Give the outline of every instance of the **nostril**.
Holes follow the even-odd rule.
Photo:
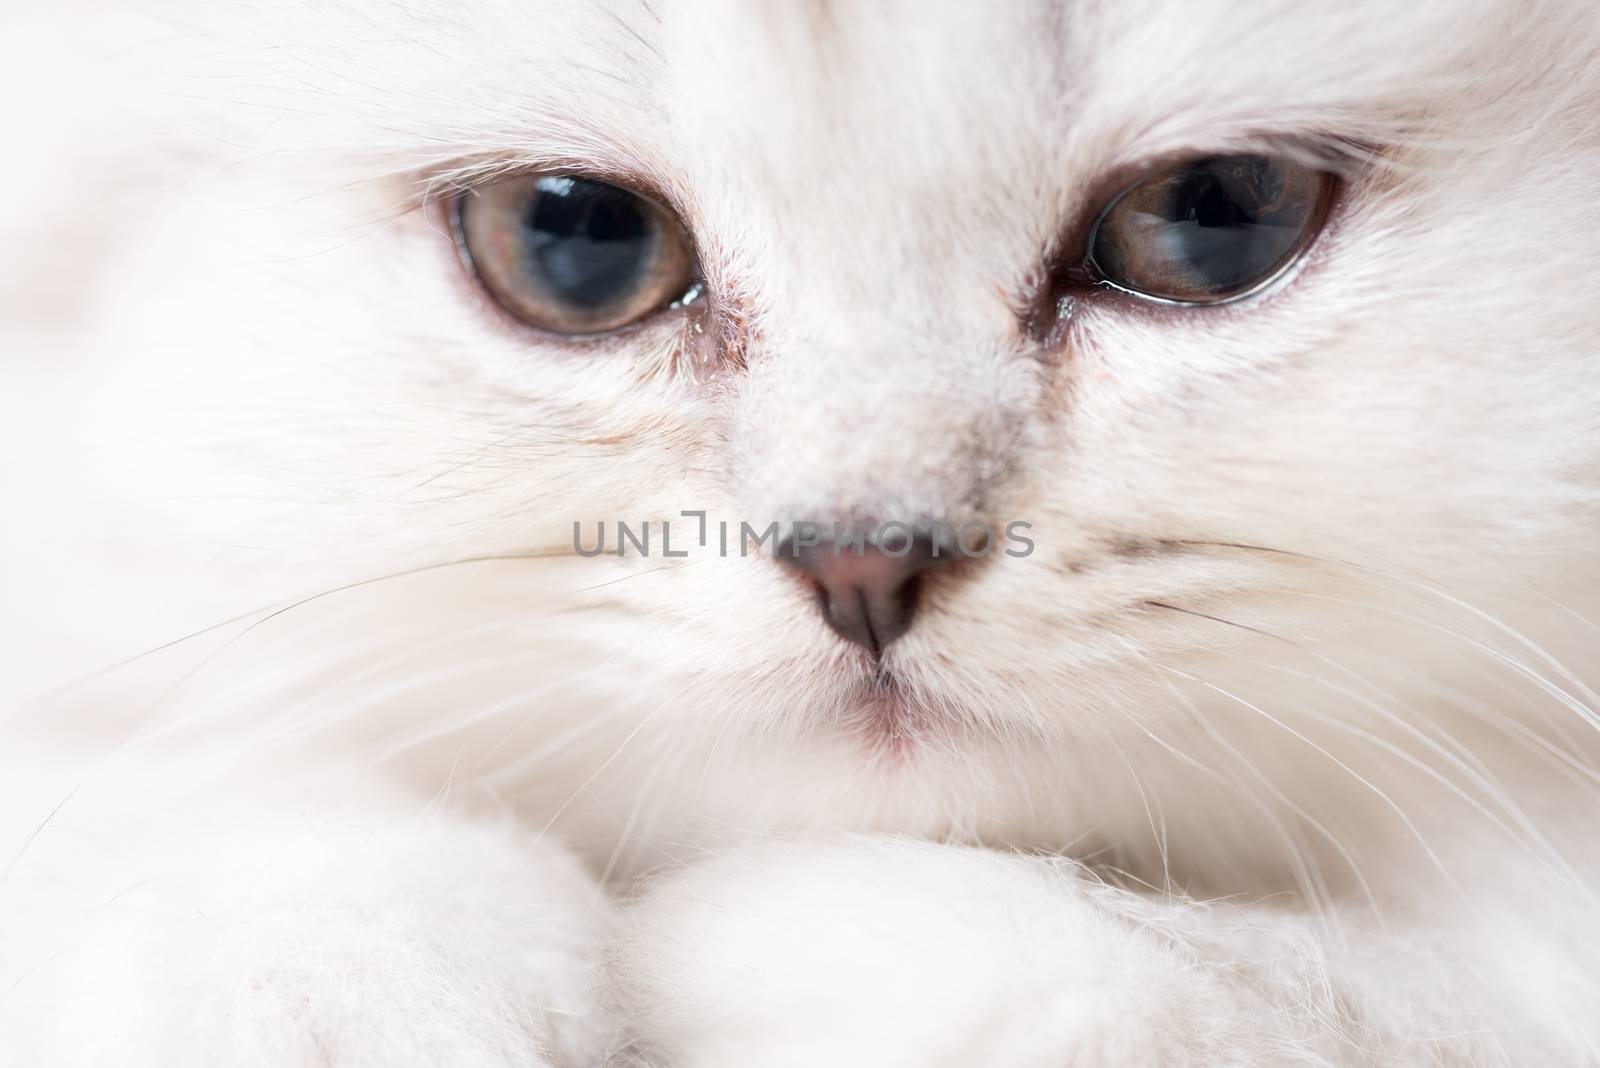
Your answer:
[[[820,604],[826,622],[843,637],[868,649],[875,656],[910,629],[916,610],[922,573],[956,560],[948,545],[941,554],[932,538],[919,534],[887,547],[861,541],[801,543],[792,538],[778,545],[778,560],[809,578],[818,587]]]

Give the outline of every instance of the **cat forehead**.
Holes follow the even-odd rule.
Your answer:
[[[328,112],[364,124],[367,141],[392,148],[400,137],[415,157],[499,153],[591,159],[603,167],[673,173],[711,162],[781,182],[788,167],[829,165],[912,171],[953,154],[994,155],[996,167],[1048,169],[1116,149],[1142,154],[1228,143],[1263,133],[1361,133],[1454,88],[1438,77],[1500,29],[1488,0],[1323,3],[1312,0],[1051,0],[998,4],[876,2],[765,4],[726,0],[427,0],[337,7],[316,4],[248,18],[244,31],[275,77],[251,80],[246,96],[276,91],[280,116]]]

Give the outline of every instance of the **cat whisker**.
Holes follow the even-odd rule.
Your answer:
[[[1531,639],[1495,616],[1457,596],[1427,578],[1338,558],[1240,542],[1218,541],[1180,541],[1175,544],[1233,549],[1333,567],[1346,573],[1396,585],[1431,596],[1487,624],[1509,637],[1551,668],[1565,681],[1574,686],[1591,704],[1600,705],[1600,696],[1586,686],[1582,680]]]
[[[476,564],[573,557],[576,553],[568,549],[470,556],[420,565],[339,585],[287,602],[279,602],[246,611],[123,658],[32,699],[19,711],[26,712],[47,705],[82,687],[141,661],[255,617],[260,616],[175,683],[175,688],[192,678],[234,644],[262,625],[306,606],[343,593],[395,580],[449,568]]]
[[[1355,738],[1391,756],[1443,787],[1475,811],[1509,839],[1521,846],[1582,894],[1588,895],[1576,873],[1515,801],[1507,789],[1475,761],[1465,760],[1453,754],[1403,718],[1345,687],[1276,664],[1250,659],[1242,659],[1251,666],[1292,675],[1326,687],[1378,715],[1398,731],[1421,742],[1427,749],[1464,774],[1485,799],[1499,807],[1520,831],[1520,835],[1498,814],[1459,784],[1447,778],[1435,767],[1402,748],[1392,741],[1350,722],[1305,708],[1297,710],[1298,715]]]
[[[1141,777],[1123,746],[1113,740],[1113,747],[1124,766],[1139,795],[1152,836],[1155,842],[1161,864],[1162,876],[1161,892],[1170,896],[1172,892],[1171,858],[1169,853],[1166,816],[1158,797],[1152,809],[1152,802]]]
[[[568,798],[556,808],[539,833],[540,838],[546,835],[566,811],[622,754],[636,737],[645,730],[662,711],[671,706],[688,690],[687,686],[671,694],[640,719],[606,759],[600,762],[588,777],[584,779]]]
[[[1416,841],[1431,864],[1454,890],[1465,893],[1410,815],[1386,791],[1321,744],[1258,705],[1224,688],[1190,673],[1163,665],[1163,670],[1234,702],[1252,712],[1322,755],[1377,798],[1394,813]]]
[[[1167,679],[1159,679],[1161,683],[1186,710],[1210,741],[1243,768],[1279,806],[1323,838],[1345,864],[1375,918],[1381,922],[1384,914],[1360,864],[1339,835],[1291,798],[1213,724],[1192,701]],[[1240,795],[1262,815],[1284,843],[1305,895],[1319,917],[1331,916],[1333,897],[1321,868],[1299,833],[1287,827],[1276,809],[1255,792],[1245,790],[1235,777],[1220,774],[1154,734],[1145,723],[1135,720],[1148,737],[1214,782]]]
[[[634,829],[639,826],[647,798],[668,762],[676,758],[676,770],[681,774],[691,744],[695,737],[694,732],[686,732],[676,740],[670,751],[656,761],[637,786],[634,802],[618,833],[617,840],[598,878],[600,885],[610,885],[613,876],[624,854],[636,845],[633,839]],[[642,837],[647,840],[654,836],[655,826],[661,818],[661,811],[658,805],[646,824]]]
[[[373,758],[375,763],[382,764],[439,739],[460,733],[483,722],[489,721],[512,709],[596,675],[609,668],[615,658],[606,658],[591,666],[551,682],[521,691],[478,709],[464,717],[453,717],[415,731],[402,738],[396,739]],[[521,720],[515,728],[479,755],[469,771],[477,771],[520,732],[538,717],[536,713]]]

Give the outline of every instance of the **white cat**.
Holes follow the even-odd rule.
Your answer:
[[[734,0],[295,0],[282,4],[76,2],[7,15],[3,192],[5,717],[0,734],[0,1059],[7,1065],[1087,1066],[1600,1064],[1600,117],[1600,9],[1588,0],[741,3]]]

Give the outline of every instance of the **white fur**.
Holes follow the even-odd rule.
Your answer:
[[[1587,1064],[1600,1060],[1600,854],[1593,831],[1600,785],[1600,300],[1600,16],[1582,0],[1314,4],[1298,0],[956,5],[448,1],[108,6],[84,0],[20,18],[5,42],[4,399],[4,748],[0,763],[0,1059],[32,1064],[643,1064]],[[1042,348],[1016,316],[1047,249],[1130,163],[1270,144],[1322,155],[1358,143],[1331,225],[1294,275],[1255,300],[1188,313],[1085,297],[1059,346]],[[669,318],[579,354],[504,327],[460,275],[437,205],[452,187],[551,160],[647,177],[697,234],[720,327]],[[1037,552],[932,588],[913,631],[887,654],[910,720],[889,732],[860,711],[867,664],[829,632],[793,578],[763,558],[573,559],[572,521],[668,519],[704,507],[714,520],[947,515],[1030,521]],[[600,888],[629,899],[615,927]]]

